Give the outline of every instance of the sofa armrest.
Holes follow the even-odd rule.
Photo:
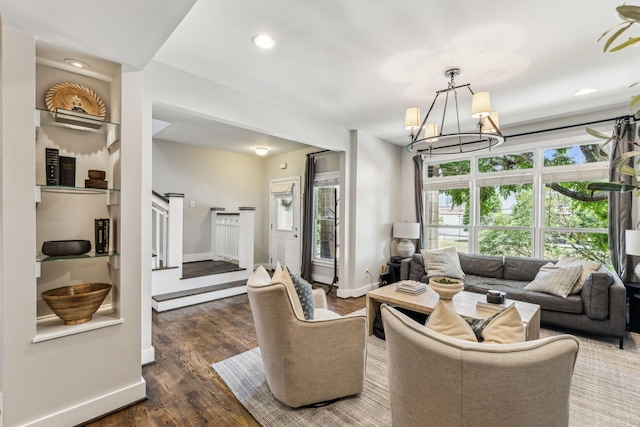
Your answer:
[[[407,280],[409,279],[409,275],[411,264],[411,258],[401,259],[400,273],[400,277],[399,280]]]
[[[622,280],[615,274],[613,274],[614,281],[609,288],[609,316],[612,331],[619,333],[619,336],[623,336],[626,329],[626,310],[627,296],[626,289]]]
[[[602,271],[596,271],[587,276],[581,293],[581,297],[583,302],[585,314],[590,318],[596,320],[603,320],[609,317],[610,313],[610,289],[615,282],[616,276],[610,272]],[[624,286],[622,285],[623,291]]]
[[[584,306],[584,312],[590,319],[599,320],[604,320],[609,318],[611,322],[619,325],[624,332],[626,321],[625,317],[626,295],[624,284],[617,274],[605,271],[597,271],[590,274],[585,281],[580,295]]]

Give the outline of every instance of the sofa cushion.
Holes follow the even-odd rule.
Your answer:
[[[593,272],[598,271],[602,267],[602,263],[586,261],[582,260],[578,258],[569,256],[566,256],[557,261],[556,265],[563,266],[582,265],[582,270],[580,278],[577,281],[570,293],[572,295],[579,294],[583,288],[586,278]]]
[[[534,280],[525,287],[525,289],[535,291],[552,294],[563,298],[567,298],[579,278],[582,271],[582,265],[573,265],[564,267],[555,265],[550,262],[541,267]]]
[[[424,258],[425,270],[428,277],[444,277],[460,279],[464,279],[464,273],[461,267],[457,251],[455,247],[450,247],[439,250],[422,250],[421,252]]]
[[[424,264],[424,259],[422,254],[417,253],[413,255],[411,260],[409,272],[408,280],[418,281],[422,281],[422,277],[426,275]]]
[[[315,307],[311,284],[298,275],[293,273],[290,273],[291,278],[302,308],[305,320],[313,320]]]
[[[490,289],[506,292],[506,298],[540,305],[541,309],[546,310],[570,313],[580,314],[584,312],[583,305],[583,301],[580,295],[571,295],[565,299],[554,295],[534,291],[526,290],[525,287],[529,282],[519,281],[512,281],[501,279],[489,279],[478,276],[473,276],[467,275],[465,279],[465,290],[485,294]]]
[[[609,288],[614,280],[612,275],[601,267],[601,270],[590,274],[585,281],[582,291],[580,295],[583,301],[585,314],[590,318],[596,320],[603,320],[607,318],[609,314]]]
[[[471,254],[459,253],[458,254],[460,264],[462,269],[466,275],[475,275],[492,278],[503,278],[503,256],[495,256]]]
[[[439,301],[434,310],[429,317],[425,325],[428,328],[457,339],[473,342],[504,343],[521,342],[525,341],[525,329],[519,313],[514,305],[498,312],[486,319],[464,319],[443,301]]]
[[[491,316],[485,319],[466,319],[471,326],[479,342],[495,343],[502,344],[506,343],[523,342],[526,338],[524,325],[515,304],[511,304],[511,306],[497,312]]]
[[[550,260],[524,257],[518,257],[506,256],[504,259],[504,269],[503,278],[509,280],[527,281],[529,282],[534,280],[538,272],[542,266],[550,262]]]
[[[289,295],[291,301],[293,305],[294,311],[296,315],[299,319],[304,319],[304,313],[291,278],[286,267],[282,268],[279,262],[277,262],[275,270],[271,279],[271,284],[280,283],[284,285]]]
[[[427,320],[425,326],[428,328],[451,337],[467,341],[476,342],[478,341],[474,332],[469,324],[464,319],[445,303],[439,300],[436,307]]]

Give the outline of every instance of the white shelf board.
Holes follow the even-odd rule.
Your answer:
[[[124,323],[123,319],[118,316],[109,305],[108,308],[100,309],[93,317],[91,321],[76,325],[64,325],[63,321],[55,315],[45,316],[38,318],[37,322],[36,335],[31,342],[36,343],[46,341],[98,329]]]

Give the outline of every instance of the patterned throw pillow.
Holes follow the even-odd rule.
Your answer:
[[[506,343],[522,342],[526,340],[525,329],[521,317],[514,303],[511,306],[496,313],[486,319],[466,319],[474,332],[479,342],[493,343],[497,343],[501,344]]]
[[[601,267],[603,263],[584,261],[574,257],[569,256],[565,256],[556,263],[557,266],[563,266],[561,267],[569,266],[582,265],[582,272],[580,278],[576,282],[573,288],[570,292],[570,295],[575,295],[581,292],[585,282],[586,278],[592,273],[598,271]]]
[[[314,316],[314,310],[315,310],[311,284],[299,276],[293,273],[290,273],[291,278],[303,310],[305,320],[313,320]]]
[[[445,277],[459,279],[464,279],[465,277],[464,273],[462,270],[456,248],[454,247],[450,247],[439,250],[422,250],[421,252],[424,258],[425,271],[428,277]]]
[[[439,301],[436,307],[426,322],[425,327],[457,339],[473,342],[502,343],[525,342],[525,328],[519,313],[514,304],[507,308],[498,312],[486,319],[464,319],[443,301]]]
[[[535,291],[546,293],[562,297],[567,298],[581,274],[582,270],[582,265],[573,265],[564,267],[555,265],[551,262],[541,267],[534,280],[524,287],[525,289]]]

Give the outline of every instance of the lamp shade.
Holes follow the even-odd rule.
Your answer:
[[[472,101],[472,117],[476,118],[489,116],[491,111],[490,104],[490,96],[489,92],[478,92],[473,94]]]
[[[433,141],[433,142],[437,141],[438,132],[437,127],[437,123],[432,122],[430,123],[426,123],[424,129],[425,132],[423,137],[429,141]]]
[[[629,255],[640,256],[640,231],[636,230],[626,230],[625,233],[626,253]]]
[[[393,223],[393,237],[403,239],[418,239],[420,236],[420,223]]]
[[[488,117],[484,120],[484,124],[483,131],[489,133],[496,133],[498,128],[499,128],[499,121],[498,112],[494,112],[492,111]]]
[[[414,130],[420,128],[420,111],[419,107],[411,107],[407,108],[405,116],[405,128],[409,130]]]

